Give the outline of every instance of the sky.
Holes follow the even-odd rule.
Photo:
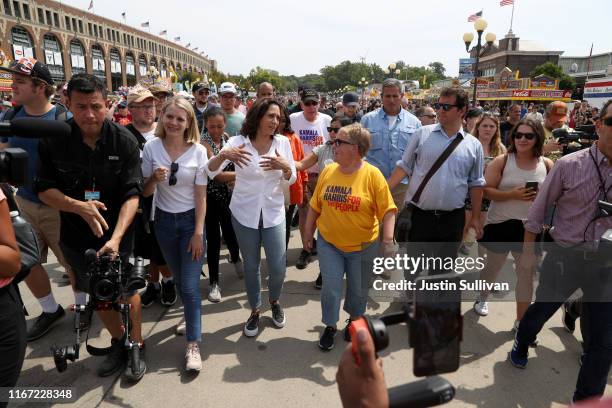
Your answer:
[[[467,23],[468,16],[481,10],[488,25],[486,32],[492,32],[502,39],[510,28],[512,6],[500,7],[499,0],[439,0],[435,1],[401,0],[309,0],[303,1],[281,0],[175,0],[168,2],[133,0],[122,2],[106,0],[94,0],[94,14],[122,22],[121,13],[125,11],[127,24],[140,29],[140,24],[149,20],[152,35],[167,29],[167,38],[181,37],[180,45],[197,46],[218,63],[218,69],[226,73],[247,75],[251,69],[257,66],[278,71],[282,75],[301,75],[316,73],[325,65],[335,65],[345,60],[356,62],[363,58],[368,63],[377,63],[384,68],[394,61],[403,60],[409,65],[424,66],[434,61],[443,62],[449,76],[457,76],[459,58],[468,58],[462,38],[464,32],[474,32],[473,23]],[[593,44],[593,53],[612,52],[612,36],[609,31],[609,19],[612,14],[612,0],[569,1],[565,0],[515,0],[513,33],[522,39],[538,42],[549,50],[564,51],[564,56],[586,56]],[[61,0],[66,4],[86,10],[91,0]]]

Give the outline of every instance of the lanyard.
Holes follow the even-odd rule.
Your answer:
[[[589,150],[589,154],[595,166],[595,168],[597,172],[600,183],[600,191],[602,192],[604,201],[608,201],[607,194],[611,187],[612,189],[612,185],[606,189],[605,182],[597,163],[597,162],[590,149]]]

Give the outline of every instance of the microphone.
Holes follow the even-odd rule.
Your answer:
[[[18,118],[8,121],[0,122],[0,137],[8,137],[13,136],[38,139],[43,138],[56,138],[69,136],[71,132],[71,127],[66,122],[54,120],[49,120],[33,118]]]

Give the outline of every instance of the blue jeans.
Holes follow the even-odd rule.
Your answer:
[[[610,367],[612,363],[612,302],[608,301],[610,296],[599,297],[600,291],[605,290],[606,283],[597,279],[597,264],[572,255],[572,250],[554,249],[548,252],[542,264],[535,302],[530,305],[520,323],[516,337],[519,342],[526,344],[532,343],[545,324],[578,287],[582,288],[584,294],[583,299],[592,301],[583,301],[581,319],[589,322],[581,327],[586,327],[587,333],[583,333],[584,345],[584,352],[573,398],[576,401],[602,396],[607,383]]]
[[[262,242],[265,251],[268,268],[269,279],[268,281],[270,302],[279,300],[283,286],[286,270],[285,221],[275,227],[254,229],[241,225],[232,215],[232,222],[244,264],[245,281],[248,300],[252,309],[257,309],[261,307],[261,277],[260,272],[261,248]]]
[[[188,250],[189,244],[195,230],[195,209],[180,213],[169,213],[156,208],[155,219],[155,231],[159,245],[167,264],[171,271],[184,307],[184,313],[186,325],[186,341],[191,342],[201,342],[201,298],[199,286],[201,272],[204,261],[203,255],[200,260],[194,261],[191,254]]]
[[[322,322],[327,326],[335,327],[339,319],[339,312],[343,286],[343,277],[346,272],[347,287],[344,309],[350,316],[356,317],[365,314],[370,280],[372,275],[373,259],[378,255],[379,242],[376,240],[360,251],[346,252],[340,250],[325,240],[319,232],[317,242],[319,265],[323,283],[321,295]]]

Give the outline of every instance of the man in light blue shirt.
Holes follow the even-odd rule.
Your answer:
[[[388,180],[397,162],[402,156],[415,131],[421,127],[421,122],[412,114],[401,107],[402,94],[401,90],[402,86],[398,80],[390,78],[383,81],[382,95],[383,107],[366,114],[361,120],[361,124],[368,129],[371,135],[371,145],[365,160],[378,168]],[[408,182],[405,178],[391,190],[396,205],[402,209]]]
[[[455,258],[462,238],[465,223],[464,204],[468,191],[472,202],[472,219],[468,228],[473,228],[478,238],[482,235],[482,227],[480,223],[480,209],[485,181],[483,176],[484,156],[480,142],[462,129],[462,120],[469,106],[469,98],[466,92],[459,88],[445,88],[441,92],[438,102],[435,106],[440,123],[420,128],[414,135],[388,181],[391,189],[407,176],[411,177],[405,201],[413,206],[412,223],[408,241],[417,243],[434,242],[441,243],[434,252],[434,256]],[[457,137],[462,139],[455,149],[427,183],[418,200],[413,197],[429,170],[446,149]]]

